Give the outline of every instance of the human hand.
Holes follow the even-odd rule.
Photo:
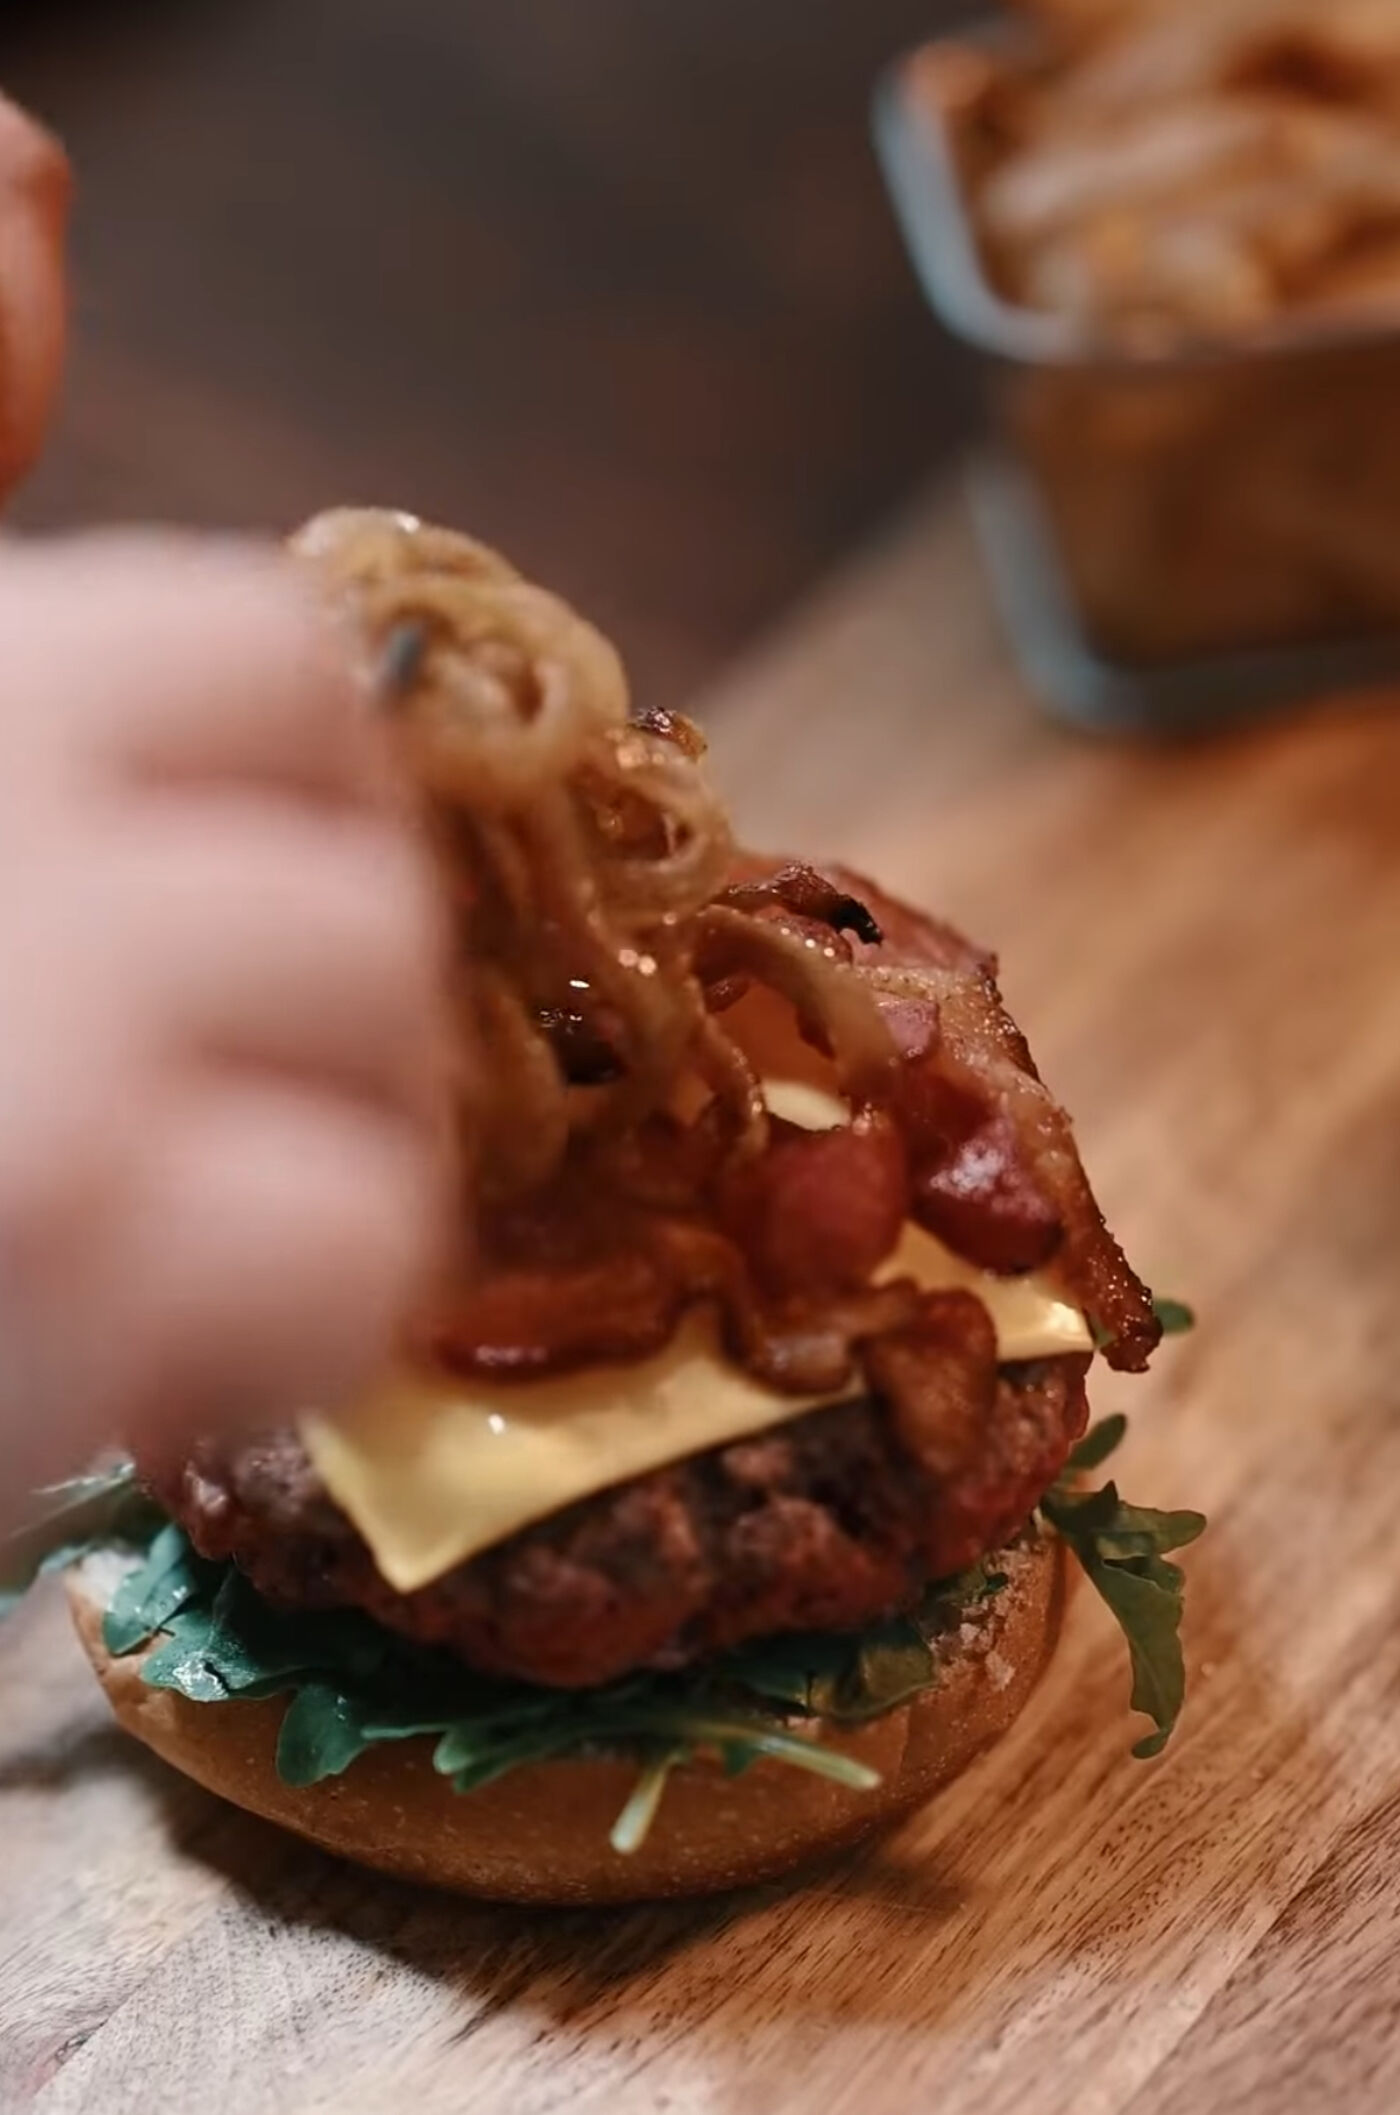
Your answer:
[[[437,1067],[442,1045],[439,909],[424,857],[396,806],[375,728],[326,619],[285,562],[253,548],[131,533],[0,551],[0,632],[5,654],[0,760],[0,1507],[106,1439],[226,1418],[270,1418],[347,1391],[377,1363],[434,1250],[444,1162]]]

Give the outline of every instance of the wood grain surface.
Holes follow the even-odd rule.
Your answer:
[[[806,1882],[738,1900],[605,1917],[502,1913],[373,1882],[220,1808],[113,1735],[52,1599],[34,1604],[0,1646],[0,2109],[370,2115],[411,2106],[425,2115],[825,2110],[828,2115],[1165,2115],[1166,2110],[1384,2111],[1400,2105],[1400,716],[1389,699],[1326,707],[1210,746],[1164,750],[1095,746],[1055,731],[1028,708],[997,646],[958,509],[935,499],[854,568],[709,704],[719,767],[750,836],[864,863],[1000,944],[1009,997],[1072,1109],[1109,1215],[1152,1280],[1199,1305],[1197,1336],[1166,1348],[1146,1383],[1105,1376],[1097,1406],[1135,1414],[1121,1479],[1130,1497],[1206,1507],[1214,1529],[1189,1556],[1191,1703],[1164,1762],[1132,1761],[1123,1652],[1091,1596],[1080,1596],[1056,1667],[1006,1744],[900,1835]]]

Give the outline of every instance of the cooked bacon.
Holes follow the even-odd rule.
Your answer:
[[[702,1304],[716,1311],[722,1341],[735,1361],[781,1393],[818,1396],[860,1389],[859,1346],[914,1319],[922,1296],[911,1280],[830,1290],[817,1301],[807,1287],[785,1299],[758,1283],[740,1244],[710,1223],[659,1213],[635,1214],[613,1240],[601,1239],[591,1256],[577,1237],[555,1242],[552,1231],[543,1233],[535,1259],[489,1262],[470,1289],[423,1322],[414,1347],[450,1370],[502,1379],[532,1379],[575,1371],[592,1364],[645,1358],[667,1343],[685,1311]]]
[[[971,1293],[949,1292],[926,1296],[914,1323],[863,1346],[864,1366],[876,1395],[889,1404],[898,1434],[938,1492],[937,1523],[928,1559],[933,1577],[953,1576],[1012,1533],[1031,1513],[1062,1468],[1069,1447],[1081,1434],[1088,1417],[1082,1390],[1076,1395],[1068,1430],[1061,1410],[1028,1398],[1016,1405],[1000,1385],[995,1334],[985,1309]],[[1080,1376],[1089,1362],[1065,1361]]]
[[[490,1271],[447,1311],[428,1320],[421,1333],[421,1349],[447,1368],[497,1379],[530,1379],[574,1371],[591,1364],[633,1361],[660,1350],[674,1330],[682,1303],[681,1292],[655,1258],[638,1249],[614,1252],[595,1263]]]
[[[940,1064],[954,1081],[975,1096],[980,1090],[989,1109],[997,1109],[1013,1130],[1025,1170],[1057,1214],[1062,1234],[1056,1260],[1061,1281],[1105,1336],[1108,1362],[1124,1370],[1142,1370],[1161,1335],[1148,1292],[1136,1277],[1106,1225],[1083,1170],[1068,1117],[1020,1058],[1023,1040],[1008,1019],[992,979],[939,973]]]
[[[909,1279],[816,1300],[807,1294],[785,1301],[767,1297],[755,1286],[740,1248],[707,1228],[674,1219],[654,1226],[651,1234],[691,1298],[716,1300],[726,1351],[753,1375],[783,1394],[817,1396],[860,1391],[859,1345],[866,1339],[906,1324],[917,1311],[919,1292]]]
[[[955,1252],[984,1269],[1001,1274],[1023,1273],[1046,1265],[1062,1243],[1063,1230],[1057,1214],[1022,1161],[1017,1135],[1009,1119],[998,1113],[938,1160],[920,1166],[913,1188],[913,1216]]]
[[[837,886],[829,877],[804,864],[792,861],[772,873],[734,882],[716,899],[725,906],[759,915],[783,912],[841,933],[850,932],[866,944],[878,946],[884,937],[880,925],[859,897]]]
[[[742,1244],[761,1286],[779,1299],[804,1295],[817,1301],[862,1288],[896,1245],[909,1212],[909,1186],[904,1146],[891,1120],[874,1118],[855,1127],[811,1134],[786,1124],[774,1124],[772,1143],[761,1159],[740,1164],[726,1176],[720,1195],[720,1220]]]
[[[875,1339],[863,1347],[864,1370],[877,1393],[891,1405],[899,1434],[923,1467],[942,1480],[955,1474],[980,1447],[982,1430],[996,1394],[998,1364],[996,1332],[984,1305],[970,1292],[955,1291],[926,1296],[909,1326]]]
[[[936,1052],[939,1033],[937,1010],[926,996],[903,998],[881,993],[882,1016],[905,1066],[897,1091],[906,1121],[919,1122],[918,1097],[942,1094],[945,1100],[950,1090],[940,1081],[935,1066],[916,1066],[915,1061],[930,1057]],[[941,1112],[935,1111],[930,1118],[936,1130],[942,1123]]]
[[[885,1012],[905,1061],[899,1077],[895,1105],[912,1164],[912,1216],[961,1256],[983,1268],[1002,1273],[1022,1272],[1044,1265],[1059,1247],[1062,1232],[1059,1215],[1028,1163],[1015,1129],[1004,1113],[948,1078],[941,1066],[939,1013],[934,1002],[900,997],[891,1001]]]
[[[882,932],[883,944],[880,958],[894,965],[974,971],[979,969],[994,977],[998,966],[995,955],[973,944],[951,924],[899,901],[854,871],[837,864],[824,869],[828,885],[861,901]]]
[[[995,1247],[998,1215],[1027,1235],[1042,1207],[1052,1213],[1059,1228],[1055,1267],[1067,1293],[1081,1304],[1103,1337],[1108,1363],[1125,1370],[1142,1370],[1161,1335],[1149,1295],[1108,1230],[1082,1168],[1068,1117],[1039,1079],[1024,1037],[1007,1013],[995,980],[994,963],[948,927],[895,903],[872,884],[842,868],[832,868],[831,882],[865,899],[887,936],[884,949],[857,949],[857,960],[887,992],[904,1048],[910,1038],[912,1013],[922,1002],[931,1012],[923,1053],[913,1064],[933,1074],[923,1085],[935,1100],[947,1093],[949,1109],[961,1102],[982,1112],[982,1121],[943,1143],[958,1148],[999,1119],[1014,1137],[1020,1204],[1008,1211],[1006,1185],[986,1184],[980,1200],[984,1225],[974,1237],[968,1233],[978,1208],[972,1190],[963,1191],[960,1240],[951,1244],[972,1258],[968,1238]],[[914,1197],[920,1201],[924,1162],[914,1155]]]
[[[784,998],[810,1042],[829,1051],[857,1115],[850,1126],[812,1134],[757,1112],[739,1148],[724,1118],[734,1097],[715,1096],[691,1121],[661,1113],[592,1146],[580,1136],[565,1167],[545,1190],[492,1214],[475,1283],[428,1330],[432,1349],[452,1365],[497,1375],[563,1372],[594,1361],[643,1357],[663,1345],[688,1307],[715,1307],[729,1351],[752,1372],[787,1392],[825,1394],[886,1372],[878,1342],[892,1330],[910,1332],[888,1359],[929,1363],[931,1340],[915,1286],[870,1286],[911,1215],[972,1264],[1007,1275],[1052,1264],[1067,1296],[1078,1301],[1107,1338],[1112,1364],[1140,1367],[1159,1335],[1148,1298],[1107,1231],[1082,1172],[1068,1120],[1038,1078],[1023,1036],[1004,1010],[990,959],[947,926],[909,911],[857,876],[790,865],[764,873],[752,862],[700,919],[696,971],[712,1008],[753,981],[781,1015]],[[555,1045],[572,1079],[585,1083],[610,1055],[562,1016],[554,1024]],[[878,1040],[870,1038],[868,994],[874,989]]]

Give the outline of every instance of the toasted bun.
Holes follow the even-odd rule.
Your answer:
[[[475,1792],[460,1795],[433,1769],[428,1739],[386,1744],[363,1754],[344,1775],[303,1790],[285,1786],[274,1771],[274,1751],[283,1705],[277,1700],[206,1705],[142,1685],[143,1652],[113,1659],[102,1642],[102,1618],[115,1579],[110,1557],[91,1558],[69,1576],[70,1599],[78,1632],[119,1722],[165,1760],[222,1798],[365,1866],[475,1896],[523,1903],[609,1903],[713,1892],[778,1876],[814,1857],[848,1846],[922,1802],[999,1738],[1022,1710],[1055,1645],[1065,1593],[1063,1552],[1052,1538],[1027,1538],[1006,1554],[1007,1587],[975,1607],[940,1647],[940,1680],[910,1704],[862,1727],[823,1728],[824,1741],[881,1772],[879,1789],[858,1792],[768,1760],[733,1779],[708,1761],[674,1771],[650,1834],[639,1850],[625,1857],[611,1848],[608,1834],[635,1781],[635,1766],[607,1758],[568,1759],[526,1766]]]

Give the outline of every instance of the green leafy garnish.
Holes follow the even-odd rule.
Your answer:
[[[612,1848],[623,1855],[630,1855],[641,1847],[653,1824],[672,1769],[685,1759],[684,1751],[671,1749],[663,1751],[644,1767],[630,1796],[609,1834]]]
[[[370,1747],[420,1736],[433,1740],[433,1766],[461,1793],[489,1784],[516,1767],[581,1753],[634,1758],[640,1773],[610,1838],[620,1853],[637,1849],[651,1826],[675,1766],[710,1756],[735,1775],[766,1757],[861,1790],[879,1782],[875,1771],[821,1742],[818,1721],[861,1724],[895,1708],[937,1683],[939,1639],[1008,1583],[992,1558],[931,1589],[918,1610],[851,1635],[797,1635],[756,1641],[686,1675],[643,1674],[583,1692],[559,1690],[479,1677],[449,1654],[402,1640],[357,1610],[283,1610],[264,1600],[235,1566],[203,1560],[174,1522],[152,1530],[149,1508],[140,1516],[150,1546],[118,1587],[104,1619],[104,1642],[116,1657],[149,1645],[141,1676],[147,1684],[204,1704],[285,1696],[275,1764],[285,1783],[302,1788],[339,1775]],[[1179,1712],[1181,1575],[1164,1556],[1201,1532],[1200,1515],[1158,1513],[1125,1505],[1112,1484],[1097,1492],[1080,1491],[1075,1480],[1102,1463],[1124,1436],[1119,1416],[1092,1429],[1041,1510],[1075,1552],[1125,1631],[1133,1658],[1133,1705],[1151,1716],[1157,1729],[1134,1753],[1157,1753]],[[134,1495],[130,1466],[103,1485],[108,1500]],[[132,1519],[118,1507],[102,1514],[113,1526],[90,1540],[103,1543]]]
[[[938,1677],[932,1642],[948,1624],[1004,1588],[1008,1577],[985,1559],[957,1577],[933,1587],[915,1613],[876,1624],[855,1635],[823,1633],[777,1635],[732,1650],[723,1664],[728,1678],[763,1699],[791,1706],[803,1714],[860,1724],[885,1714],[933,1685]]]
[[[731,1774],[767,1757],[861,1790],[875,1786],[877,1773],[823,1743],[805,1722],[828,1717],[852,1724],[891,1708],[937,1678],[932,1650],[913,1619],[855,1636],[784,1640],[711,1663],[700,1677],[640,1676],[579,1693],[478,1678],[452,1657],[404,1642],[356,1611],[284,1611],[265,1601],[234,1566],[207,1563],[193,1552],[180,1527],[168,1523],[153,1540],[145,1562],[122,1582],[104,1623],[105,1641],[118,1656],[151,1643],[142,1672],[145,1683],[205,1704],[286,1695],[276,1761],[284,1782],[304,1787],[341,1774],[367,1747],[423,1735],[434,1739],[433,1766],[461,1792],[477,1789],[521,1765],[581,1752],[635,1755],[642,1772],[613,1832],[619,1848],[635,1849],[651,1824],[672,1767],[701,1755],[714,1755]],[[980,1572],[969,1583],[974,1594],[995,1590]]]
[[[119,1657],[170,1625],[171,1619],[214,1578],[219,1568],[205,1565],[192,1549],[181,1529],[167,1522],[150,1543],[146,1563],[126,1576],[118,1587],[103,1619],[103,1640],[108,1651]]]
[[[344,1771],[370,1744],[358,1702],[335,1683],[312,1679],[293,1691],[281,1724],[276,1754],[276,1768],[283,1781],[293,1787],[307,1786]]]
[[[137,1486],[134,1463],[125,1458],[109,1466],[38,1491],[33,1517],[0,1539],[0,1618],[10,1613],[38,1577],[73,1564],[93,1551],[117,1543],[146,1541],[160,1517]]]
[[[1071,1453],[1060,1481],[1069,1482],[1101,1466],[1116,1450],[1126,1435],[1128,1419],[1120,1413],[1099,1421],[1089,1430]]]
[[[777,1636],[737,1649],[726,1662],[732,1679],[758,1696],[791,1706],[803,1713],[855,1723],[877,1717],[930,1686],[936,1675],[929,1642],[915,1619],[905,1618],[874,1626],[854,1638],[828,1634]]]
[[[1129,1648],[1133,1676],[1131,1706],[1151,1718],[1156,1730],[1135,1743],[1133,1755],[1145,1759],[1161,1753],[1176,1723],[1184,1700],[1185,1670],[1179,1635],[1183,1606],[1184,1575],[1165,1555],[1194,1541],[1206,1528],[1205,1516],[1193,1511],[1165,1512],[1126,1504],[1112,1481],[1096,1492],[1075,1490],[1072,1478],[1102,1464],[1121,1441],[1127,1421],[1115,1416],[1092,1428],[1072,1455],[1064,1477],[1042,1501],[1042,1513],[1067,1542],[1122,1629]]]

